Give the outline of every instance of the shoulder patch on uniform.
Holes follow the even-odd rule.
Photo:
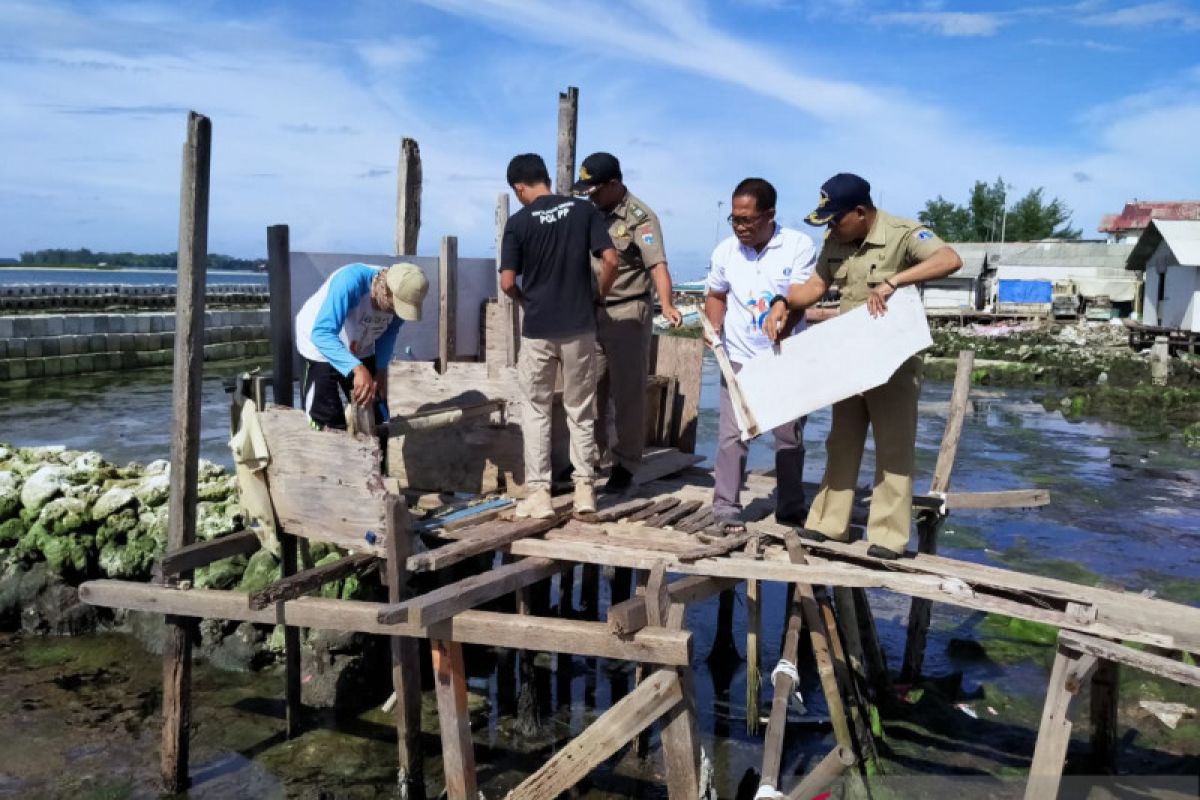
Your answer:
[[[916,234],[916,238],[920,240],[926,240],[934,238],[934,233],[926,228],[923,228],[918,230]]]
[[[647,232],[642,233],[641,238],[644,244],[648,246],[652,246],[655,242],[655,238],[652,232],[647,231]]]
[[[630,213],[636,220],[640,221],[644,219],[648,216],[646,211],[636,205],[630,205]]]

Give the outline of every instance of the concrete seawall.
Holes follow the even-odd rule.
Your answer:
[[[175,315],[173,311],[118,314],[29,314],[0,316],[0,381],[19,380],[170,365],[173,358]],[[269,311],[264,309],[206,311],[204,360],[213,361],[267,355],[269,351]]]
[[[65,284],[12,284],[0,285],[0,312],[15,311],[83,309],[99,309],[114,307],[142,309],[173,308],[175,303],[176,287],[164,285],[90,284]],[[221,306],[264,305],[270,300],[267,286],[259,284],[215,284],[206,287],[206,304],[211,307]]]

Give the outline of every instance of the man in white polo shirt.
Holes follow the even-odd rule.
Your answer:
[[[775,296],[787,295],[789,286],[804,283],[813,272],[817,252],[811,239],[800,231],[784,228],[775,221],[776,189],[762,178],[746,178],[733,191],[730,219],[734,235],[721,242],[713,252],[706,284],[705,314],[721,337],[735,371],[754,356],[774,346],[762,329]],[[742,530],[740,494],[744,478],[748,446],[742,442],[726,383],[722,379],[720,394],[720,419],[712,512],[727,533]],[[805,418],[774,428],[777,484],[776,519],[783,524],[802,525],[806,511],[802,479],[804,455],[803,432]],[[803,313],[790,315],[784,329],[795,334],[804,328]]]

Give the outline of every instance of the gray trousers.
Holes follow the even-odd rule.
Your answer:
[[[748,449],[748,444],[740,440],[740,433],[726,381],[722,378],[720,385],[720,417],[714,480],[713,514],[718,518],[737,517],[742,509],[739,496],[744,481]],[[802,436],[807,417],[802,417],[798,420],[773,428],[777,485],[776,517],[802,523],[806,513],[805,498],[802,479],[805,450]],[[741,370],[741,364],[732,363],[735,373]]]
[[[635,300],[597,310],[597,370],[598,376],[595,439],[602,458],[608,452],[614,465],[619,464],[632,474],[637,472],[642,460],[646,437],[646,402],[649,356],[653,327],[650,303],[646,300]],[[616,440],[611,443],[608,428],[610,417],[615,421]]]

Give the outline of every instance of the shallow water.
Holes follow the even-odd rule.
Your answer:
[[[951,485],[954,490],[998,490],[1039,486],[1051,491],[1052,505],[1041,509],[953,512],[939,541],[943,555],[1082,581],[1100,581],[1193,604],[1200,603],[1200,462],[1175,439],[1164,440],[1115,423],[1067,420],[1042,408],[1031,391],[974,389]],[[0,388],[0,441],[21,445],[54,444],[97,450],[114,462],[168,458],[169,372],[157,371]],[[252,746],[250,733],[223,736],[209,728],[204,759],[193,760],[200,782],[193,796],[222,796],[214,787],[241,787],[230,796],[270,796],[307,791],[315,786],[336,785],[347,796],[386,795],[394,749],[387,744],[387,720],[366,717],[349,726],[367,740],[352,748],[323,725],[297,742]],[[716,610],[716,599],[689,609],[688,623],[695,636],[695,686],[705,748],[717,764],[721,796],[732,796],[743,772],[761,759],[761,737],[745,733],[745,663],[735,664],[731,674],[708,665]],[[1037,710],[1045,684],[1045,664],[1037,659],[1002,665],[991,660],[953,658],[946,650],[951,638],[975,638],[981,615],[939,605],[935,610],[925,669],[936,676],[961,670],[968,693],[985,683]],[[605,662],[576,658],[571,681],[552,684],[553,729],[565,737],[579,730],[629,682],[629,673]],[[549,752],[546,744],[514,757],[508,719],[485,711],[474,728],[489,795],[509,787]],[[922,394],[918,439],[918,490],[928,486],[948,407],[950,385],[929,383]],[[218,375],[236,371],[226,365],[205,371],[202,455],[227,466],[228,402]],[[809,706],[808,735],[789,735],[783,769],[828,751],[830,743],[817,676],[807,669],[801,687]],[[908,599],[884,592],[871,593],[883,644],[893,670],[902,658]],[[596,790],[659,797],[653,766],[626,756],[604,770]],[[762,682],[779,656],[786,587],[769,583],[763,587]],[[274,707],[282,687],[276,676],[217,677],[200,668],[209,684],[241,686],[236,702],[217,692],[211,700]],[[711,360],[705,364],[698,452],[711,459],[716,430],[717,376]],[[820,480],[830,412],[822,411],[808,420],[806,479]],[[118,739],[77,757],[124,765],[140,751]],[[495,672],[472,678],[471,688],[495,710],[501,689]],[[773,465],[769,437],[751,443],[749,467],[766,470]],[[735,614],[736,640],[744,647],[745,607],[740,594]],[[306,762],[303,752],[321,746],[336,754],[326,761]],[[44,644],[16,643],[0,659],[10,664],[28,648]],[[864,483],[874,469],[869,442],[862,472]],[[153,729],[139,732],[140,747],[153,748]],[[129,660],[156,665],[153,657],[130,653]],[[134,796],[148,785],[143,776],[133,780]],[[0,796],[6,795],[5,770],[0,769]],[[228,711],[250,730],[256,725]],[[278,727],[270,716],[256,724]],[[371,753],[372,767],[363,765],[364,753]],[[769,710],[767,690],[759,709]]]

